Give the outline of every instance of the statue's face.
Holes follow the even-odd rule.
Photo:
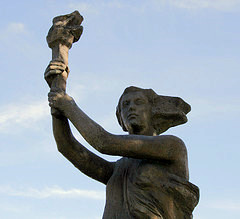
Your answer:
[[[137,92],[131,92],[126,94],[122,97],[121,104],[121,114],[122,120],[126,128],[130,134],[135,134],[152,135],[152,133],[148,133],[150,129],[152,132],[151,121],[151,106],[146,96],[140,91],[135,91]]]

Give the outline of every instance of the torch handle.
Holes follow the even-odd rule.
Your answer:
[[[55,45],[52,49],[52,60],[57,60],[63,62],[67,67],[68,63],[68,53],[69,49],[67,46],[60,43],[60,44]],[[58,90],[65,93],[66,91],[66,82],[68,74],[65,70],[62,74],[56,75],[52,81],[51,88],[51,90]],[[56,117],[60,117],[61,115],[61,114],[57,109],[53,108],[51,108],[51,114]]]

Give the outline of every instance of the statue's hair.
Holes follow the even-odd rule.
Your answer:
[[[180,98],[179,97],[163,96],[157,94],[151,89],[144,89],[132,86],[130,86],[125,89],[119,100],[116,110],[116,115],[119,123],[124,131],[128,131],[127,130],[122,120],[121,113],[121,101],[124,95],[128,93],[135,92],[142,92],[147,98],[151,106],[152,118],[151,116],[152,120],[153,127],[158,135],[162,133],[171,127],[186,123],[187,119],[186,115],[191,109],[190,105]]]

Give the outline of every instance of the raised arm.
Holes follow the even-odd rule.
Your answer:
[[[187,155],[186,148],[183,142],[177,137],[168,135],[160,136],[129,135],[114,135],[110,133],[105,130],[99,125],[88,117],[76,104],[74,100],[66,94],[62,94],[54,92],[49,92],[49,99],[51,105],[61,110],[64,114],[73,124],[78,130],[88,143],[100,152],[105,154],[122,156],[145,159],[163,160],[167,160],[171,162],[176,162],[180,161],[182,163],[186,161],[187,163]]]
[[[82,172],[88,176],[100,182],[107,184],[107,183],[113,172],[114,166],[114,162],[109,162],[99,157],[93,153],[88,150],[81,144],[75,139],[71,132],[67,118],[63,116],[61,118],[57,118],[53,116],[52,118],[53,128],[54,137],[57,144],[58,150],[77,168]]]

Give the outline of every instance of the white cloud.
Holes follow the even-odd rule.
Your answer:
[[[7,32],[18,33],[25,33],[27,32],[24,24],[23,23],[15,22],[11,22],[13,23],[9,23],[6,29]]]
[[[8,38],[14,37],[13,38],[17,36],[15,35],[23,35],[28,33],[28,32],[24,23],[18,22],[11,22],[7,24],[7,26],[0,31],[0,39],[3,40],[8,40]]]
[[[236,201],[238,200],[218,200],[214,201],[207,203],[206,207],[215,209],[231,211],[240,211],[240,200]]]
[[[39,40],[37,40],[36,32],[33,31],[27,28],[27,25],[21,22],[10,22],[4,27],[0,30],[0,42],[1,40],[0,50],[5,51],[7,50],[5,59],[11,60],[11,63],[15,62],[19,62],[24,58],[29,61],[28,62],[32,61],[36,62],[37,59],[41,59],[41,57],[45,54],[41,54],[42,50],[42,45],[39,44]],[[9,62],[3,63],[6,64],[10,64],[10,60]],[[10,56],[12,58],[6,58]]]
[[[19,124],[23,126],[27,126],[39,120],[48,115],[49,115],[49,109],[47,101],[39,101],[39,102],[24,104],[26,103],[20,103],[16,105],[15,104],[11,104],[7,106],[2,106],[0,112],[0,131],[5,129],[13,125]]]
[[[51,187],[47,187],[43,189],[27,188],[29,189],[13,189],[12,187],[8,186],[0,186],[0,194],[5,195],[19,197],[24,197],[40,199],[51,198],[86,198],[98,200],[104,200],[105,198],[105,192],[103,191],[86,190],[74,189],[65,190],[57,186]]]

